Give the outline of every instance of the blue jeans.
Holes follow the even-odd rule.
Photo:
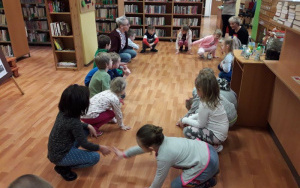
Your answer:
[[[220,66],[219,64],[218,67],[219,71],[220,69],[219,78],[223,78],[227,80],[229,82],[231,82],[232,72],[232,71],[231,69],[228,73],[224,72],[224,71]]]
[[[208,144],[210,152],[210,161],[207,167],[200,175],[196,177],[193,181],[186,185],[188,187],[201,187],[201,185],[210,179],[218,172],[219,166],[219,160],[218,155],[215,149],[209,144]],[[181,188],[183,187],[181,179],[181,177],[179,176],[173,180],[171,184],[171,187],[174,188]],[[196,181],[200,183],[200,184],[195,183]]]
[[[100,154],[97,152],[90,151],[78,149],[79,145],[80,146],[76,140],[74,144],[68,153],[60,162],[56,163],[56,165],[61,166],[67,166],[73,168],[82,168],[92,166],[96,164],[97,164],[100,159]],[[85,130],[86,137],[89,133],[89,130]]]
[[[121,50],[119,54],[121,58],[121,62],[126,62],[126,63],[128,62],[135,57],[136,57],[137,54],[136,51],[135,51],[132,49],[125,49]]]

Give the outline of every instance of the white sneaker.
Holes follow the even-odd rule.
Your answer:
[[[205,56],[203,54],[199,56],[201,57],[199,58],[203,58],[204,60]]]
[[[210,60],[212,59],[212,54],[210,53],[207,54],[207,59]]]
[[[215,145],[213,146],[218,153],[222,151],[223,149],[223,145],[221,144],[219,145]]]
[[[117,121],[115,117],[108,123],[116,124],[114,123],[117,123]]]

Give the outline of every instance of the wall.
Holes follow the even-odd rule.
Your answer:
[[[256,6],[255,13],[252,23],[252,27],[251,38],[254,40],[256,40],[258,27],[259,20],[259,16],[261,4],[261,0],[257,0],[257,4]]]

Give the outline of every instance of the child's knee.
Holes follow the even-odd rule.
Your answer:
[[[91,164],[92,166],[98,163],[100,159],[100,154],[97,152],[92,152],[91,159]]]

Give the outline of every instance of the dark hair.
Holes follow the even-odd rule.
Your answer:
[[[88,109],[89,105],[89,95],[90,95],[88,87],[82,86],[80,86],[76,84],[72,85],[71,85],[64,90],[63,92],[58,106],[60,111],[66,116],[69,117],[79,118],[81,116],[79,115],[84,115]]]
[[[127,32],[128,37],[132,37],[136,34],[135,30],[131,29]]]
[[[150,30],[155,29],[155,26],[151,25],[148,25],[147,28],[147,30]]]
[[[100,54],[99,52],[95,58],[95,63],[99,70],[104,69],[106,69],[106,67],[109,63],[111,59],[111,57],[109,53],[105,52],[100,52]]]
[[[190,27],[187,25],[183,25],[182,28],[183,31],[189,31]]]
[[[163,130],[161,127],[149,124],[145,124],[147,125],[142,126],[138,131],[136,135],[139,140],[143,146],[147,147],[147,148],[153,145],[160,146],[162,143],[164,139],[164,136],[162,132]]]
[[[220,101],[220,89],[216,78],[212,69],[208,68],[207,68],[200,70],[199,74],[195,80],[195,86],[198,91],[201,90],[203,94],[202,98],[201,96],[201,101],[205,102],[208,107],[212,109],[215,109],[219,103]]]
[[[52,185],[43,179],[35,175],[31,174],[27,174],[19,177],[10,184],[8,188],[53,188]]]
[[[98,38],[98,48],[101,49],[105,49],[107,44],[108,45],[109,45],[111,41],[110,39],[111,38],[105,35],[99,35]]]

